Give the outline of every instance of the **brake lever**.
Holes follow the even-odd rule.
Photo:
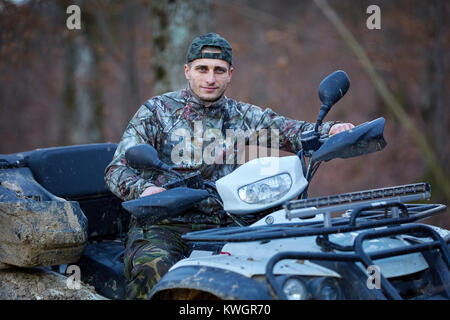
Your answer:
[[[195,171],[195,172],[190,173],[185,176],[181,176],[181,178],[171,182],[164,184],[162,187],[166,189],[169,189],[177,187],[186,187],[196,189],[203,189],[205,188],[205,184],[203,180],[199,171]]]

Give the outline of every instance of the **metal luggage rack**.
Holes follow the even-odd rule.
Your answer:
[[[399,208],[404,213],[408,213],[405,202],[429,199],[431,194],[431,186],[427,183],[414,184],[384,188],[361,191],[308,199],[304,199],[287,202],[284,206],[286,213],[286,218],[290,220],[294,218],[306,218],[312,215],[323,214],[324,227],[329,227],[332,225],[331,218],[331,213],[345,211],[353,210],[351,221],[352,225],[361,212],[372,209],[393,207],[392,218],[399,218]]]
[[[205,230],[188,233],[182,236],[184,240],[193,241],[216,242],[237,242],[256,241],[295,237],[314,236],[320,236],[325,237],[330,234],[348,232],[379,227],[397,225],[414,222],[424,219],[446,210],[446,206],[441,204],[407,204],[403,202],[429,199],[431,190],[429,184],[425,183],[362,191],[331,196],[291,201],[285,204],[284,208],[288,219],[300,218],[302,220],[289,223],[277,224],[260,226],[232,227]],[[324,215],[322,221],[309,221],[303,218],[309,218],[318,214]],[[341,217],[332,218],[331,213],[344,212]]]
[[[278,262],[285,259],[310,260],[315,261],[360,262],[367,268],[375,264],[373,260],[403,255],[412,253],[430,251],[438,248],[440,253],[441,261],[435,261],[434,265],[429,264],[435,274],[440,281],[440,285],[444,290],[447,299],[450,299],[450,285],[448,281],[450,280],[450,256],[448,248],[449,239],[445,240],[431,227],[421,224],[397,226],[380,230],[370,230],[359,234],[356,238],[352,247],[353,253],[315,252],[303,252],[287,251],[276,254],[269,260],[266,266],[266,279],[270,288],[277,297],[281,299],[286,299],[285,295],[273,273],[273,269]],[[413,243],[411,245],[367,253],[363,248],[363,242],[372,239],[402,235],[408,235],[410,234],[419,235],[422,237],[426,236],[431,237],[432,241]],[[381,289],[388,298],[398,300],[403,299],[399,292],[383,274],[380,274],[380,281]]]

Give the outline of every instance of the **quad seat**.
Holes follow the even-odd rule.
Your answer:
[[[59,222],[60,229],[54,229],[52,233],[45,232],[47,224],[42,228],[39,224],[37,230],[44,234],[33,236],[34,242],[20,241],[13,248],[9,243],[3,244],[0,238],[0,244],[9,249],[10,255],[0,255],[0,261],[19,266],[52,265],[75,263],[80,267],[82,280],[94,286],[98,293],[112,299],[123,299],[125,292],[125,278],[123,272],[124,235],[128,227],[129,215],[122,209],[121,200],[109,191],[104,180],[104,171],[114,155],[117,145],[112,143],[99,143],[38,149],[16,154],[0,155],[0,204],[5,211],[5,217],[9,217],[11,221],[10,225],[15,226],[15,221],[26,218],[30,225],[29,229],[33,231],[36,223],[42,223],[44,215],[50,215],[49,221]],[[79,216],[75,219],[81,223],[79,230],[74,230],[65,227],[73,225],[65,217],[73,216],[63,210],[64,205]],[[43,246],[39,239],[54,234],[56,238]],[[73,235],[72,244],[68,245],[67,239],[69,230]],[[24,252],[25,258],[15,263],[21,256],[17,252]],[[43,252],[47,255],[46,259],[42,258]],[[28,256],[31,256],[34,260],[30,262]],[[3,226],[6,220],[3,216]],[[66,234],[61,239],[60,234]],[[18,251],[16,247],[23,248]],[[56,228],[53,223],[51,228]],[[20,219],[14,219],[20,215]],[[8,213],[17,212],[13,215]]]
[[[104,180],[104,170],[111,160],[116,149],[117,145],[112,143],[89,144],[38,149],[28,154],[27,163],[38,183],[52,194],[70,201],[77,201],[88,220],[88,238],[114,235],[126,231],[128,214],[124,214],[121,204],[121,200],[109,191]]]
[[[31,153],[28,158],[28,165],[31,169],[37,182],[54,195],[72,201],[77,201],[88,220],[88,237],[91,241],[87,245],[81,258],[77,263],[82,271],[82,280],[94,286],[98,292],[106,297],[114,299],[123,299],[125,295],[125,285],[126,281],[123,272],[123,253],[124,249],[123,236],[127,229],[130,215],[122,209],[121,200],[111,193],[104,182],[104,170],[111,160],[118,145],[110,143],[92,144],[40,149]]]

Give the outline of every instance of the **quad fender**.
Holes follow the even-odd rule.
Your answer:
[[[268,288],[265,284],[231,271],[213,267],[197,266],[184,266],[175,269],[165,274],[161,280],[155,285],[150,293],[150,299],[197,299],[209,299],[240,300],[266,300],[273,299],[269,293]]]

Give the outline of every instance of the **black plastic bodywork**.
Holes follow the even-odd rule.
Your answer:
[[[27,158],[28,167],[32,170],[34,176],[37,182],[50,192],[60,197],[67,199],[73,199],[82,198],[88,196],[97,196],[110,194],[104,180],[104,170],[111,160],[116,148],[116,144],[92,144],[88,145],[72,146],[39,149],[31,152]]]
[[[176,269],[166,274],[159,283],[155,285],[150,294],[150,299],[157,299],[161,297],[161,293],[165,291],[165,294],[172,289],[183,289],[196,290],[209,293],[221,299],[232,300],[265,300],[272,299],[268,291],[267,286],[243,275],[227,270],[212,267],[198,266],[185,266]]]
[[[127,231],[129,220],[129,215],[121,206],[122,201],[110,192],[106,186],[103,174],[106,167],[111,160],[117,145],[110,143],[93,144],[39,149],[15,154],[0,155],[0,202],[23,202],[38,208],[45,209],[45,202],[58,201],[58,197],[78,204],[87,220],[88,243],[79,262],[82,278],[97,289],[99,293],[109,298],[124,299],[125,278],[123,272],[123,236]],[[18,191],[4,186],[14,185],[19,186]]]
[[[117,145],[110,143],[95,144],[39,149],[30,153],[27,162],[37,182],[54,195],[69,200],[77,201],[88,219],[88,237],[97,237],[116,234],[126,229],[128,225],[128,217],[120,206],[121,200],[111,193],[106,186],[104,179],[104,170],[111,160]]]
[[[126,230],[129,219],[120,205],[122,201],[110,192],[105,183],[103,174],[106,167],[111,160],[116,148],[116,144],[108,143],[93,144],[38,149],[21,153],[6,155],[0,155],[0,181],[6,181],[15,183],[23,190],[23,194],[18,195],[0,185],[0,201],[6,201],[8,196],[11,201],[32,200],[38,201],[53,200],[59,197],[69,201],[77,201],[88,220],[88,234],[89,238],[114,235]]]
[[[124,266],[123,262],[124,246],[124,241],[120,238],[115,240],[88,244],[81,259],[77,264],[80,268],[81,272],[81,280],[94,286],[97,292],[102,295],[111,299],[125,299],[126,293],[126,286],[127,282],[124,276]]]
[[[330,107],[338,101],[345,95],[348,90],[350,86],[350,81],[346,73],[342,70],[338,70],[329,75],[320,82],[319,87],[319,98],[322,103]]]
[[[378,118],[378,119],[362,124],[351,129],[332,136],[315,152],[311,158],[311,162],[327,161],[336,158],[350,158],[374,152],[379,151],[385,147],[386,143],[383,137],[383,132],[385,124],[385,118]]]
[[[176,216],[188,209],[198,202],[208,197],[209,193],[205,190],[201,190],[183,187],[177,187],[155,195],[151,195],[133,200],[123,202],[122,206],[135,218],[137,223],[142,226],[151,225],[160,222],[163,218]]]
[[[133,168],[138,170],[142,170],[156,168],[168,167],[159,159],[157,151],[151,145],[145,144],[141,144],[128,148],[125,153],[125,157],[127,164]]]
[[[342,70],[338,70],[327,76],[326,78],[322,80],[319,86],[319,97],[322,103],[315,127],[315,132],[318,132],[318,127],[322,122],[322,121],[333,105],[339,101],[346,93],[350,86],[350,81],[346,73]]]

